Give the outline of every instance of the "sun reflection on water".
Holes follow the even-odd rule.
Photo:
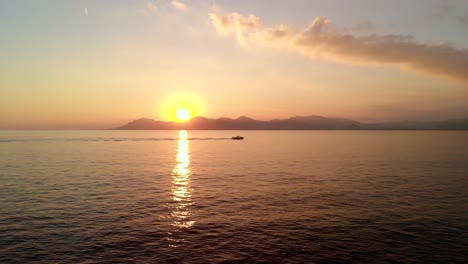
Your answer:
[[[172,225],[178,229],[190,228],[194,223],[194,221],[190,220],[191,213],[190,208],[192,205],[192,198],[190,182],[191,169],[190,168],[190,152],[187,131],[181,130],[179,133],[179,138],[177,151],[176,164],[173,170],[172,177],[172,191],[173,201],[171,215],[173,219]]]

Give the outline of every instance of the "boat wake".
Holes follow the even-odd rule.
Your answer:
[[[0,139],[0,143],[21,142],[125,142],[130,141],[134,142],[143,141],[177,141],[181,138],[27,138],[19,139],[15,139]],[[183,140],[195,141],[196,140],[233,140],[229,137],[224,138],[218,137],[195,137],[193,138],[188,138]]]

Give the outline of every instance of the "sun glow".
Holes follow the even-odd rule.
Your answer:
[[[177,119],[177,121],[183,122],[189,120],[192,116],[192,115],[189,109],[185,108],[177,108],[176,111],[175,115]]]
[[[203,106],[199,98],[194,96],[190,94],[182,94],[178,93],[180,94],[175,94],[168,98],[163,101],[161,105],[161,110],[164,117],[167,120],[178,122],[185,122],[189,120],[193,117],[203,115]]]

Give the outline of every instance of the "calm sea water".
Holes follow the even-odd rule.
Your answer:
[[[0,131],[0,263],[327,263],[331,262],[380,263],[460,263],[468,261],[468,132],[330,131],[37,131]],[[244,141],[229,140],[234,135],[245,135]]]

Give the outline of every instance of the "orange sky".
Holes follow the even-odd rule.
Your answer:
[[[404,2],[405,9],[399,1],[357,1],[347,9],[341,1],[309,1],[273,2],[267,5],[264,1],[120,1],[108,7],[106,3],[83,2],[59,3],[46,1],[2,2],[0,6],[0,29],[2,33],[0,69],[0,129],[55,128],[110,128],[144,117],[163,120],[174,119],[170,115],[179,104],[188,105],[194,115],[235,118],[244,115],[258,119],[285,118],[298,115],[318,115],[350,118],[362,121],[377,121],[419,119],[444,119],[468,117],[468,59],[466,26],[463,19],[468,10],[467,2],[453,2],[451,7],[432,0]],[[389,9],[396,10],[391,17],[387,15]]]

